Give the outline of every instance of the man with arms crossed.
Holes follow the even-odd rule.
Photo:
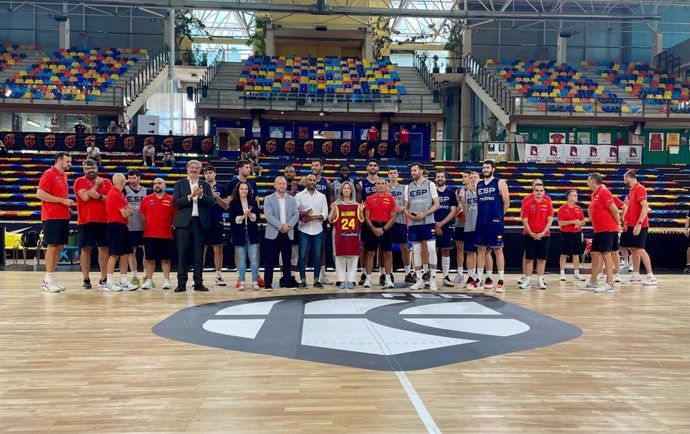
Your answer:
[[[153,193],[145,197],[140,206],[140,211],[144,221],[144,231],[143,235],[146,279],[141,289],[148,290],[155,286],[152,279],[156,260],[160,260],[164,279],[162,289],[171,289],[170,276],[170,259],[172,250],[173,228],[173,220],[176,210],[172,204],[172,196],[165,193],[166,182],[160,177],[153,180]]]
[[[657,285],[657,280],[654,275],[652,270],[650,257],[645,248],[649,225],[648,217],[649,209],[646,190],[644,186],[637,180],[635,172],[631,171],[627,171],[624,175],[624,182],[630,189],[628,197],[628,207],[624,218],[628,230],[622,235],[626,238],[625,246],[632,250],[633,273],[630,279],[630,283],[641,283],[646,286],[653,286]],[[647,272],[647,277],[643,280],[640,279],[640,262],[643,263]]]
[[[589,213],[594,232],[591,249],[592,263],[592,270],[589,282],[578,287],[584,290],[592,290],[596,292],[614,292],[613,285],[613,272],[614,268],[612,252],[618,250],[618,231],[620,223],[619,212],[611,193],[603,184],[603,176],[598,173],[593,173],[587,178],[588,187],[592,192]],[[598,287],[596,281],[598,273],[602,267],[602,262],[606,269],[606,282],[602,287]]]
[[[42,285],[42,290],[48,292],[60,292],[64,290],[64,286],[54,283],[53,274],[56,269],[61,252],[69,237],[69,222],[71,215],[70,207],[74,205],[74,201],[68,198],[68,183],[66,171],[71,167],[71,156],[64,152],[60,152],[55,155],[55,164],[43,173],[40,179],[36,195],[41,202],[41,217],[44,235],[44,241],[47,246],[45,257],[46,272]]]
[[[408,191],[406,215],[410,219],[409,237],[413,244],[414,263],[417,282],[410,287],[414,290],[422,289],[425,284],[422,277],[429,267],[430,275],[429,288],[433,291],[438,291],[435,279],[437,262],[434,213],[439,207],[439,199],[435,184],[423,176],[424,168],[420,163],[414,163],[411,167],[412,182],[408,185]],[[423,255],[422,243],[427,245],[426,255]]]
[[[78,224],[78,235],[80,250],[80,264],[83,277],[83,288],[92,289],[89,273],[91,265],[91,253],[94,246],[98,248],[98,261],[100,273],[99,285],[104,285],[106,281],[106,272],[108,257],[107,232],[107,214],[105,200],[108,193],[113,187],[111,181],[98,176],[98,167],[95,160],[88,159],[83,162],[84,176],[75,180],[74,189],[77,202]]]
[[[391,279],[392,267],[392,229],[396,216],[396,208],[395,201],[391,195],[387,192],[388,187],[386,181],[382,178],[378,178],[376,182],[376,193],[368,197],[364,209],[364,221],[366,228],[363,232],[366,251],[366,270],[367,276],[363,286],[366,288],[371,288],[371,279],[370,277],[373,266],[373,257],[379,248],[382,252],[381,257],[385,273],[384,288],[393,288],[394,285]]]
[[[503,250],[504,217],[510,205],[509,193],[506,181],[494,178],[495,164],[494,160],[485,160],[482,166],[483,179],[477,185],[478,212],[475,233],[475,244],[477,248],[477,257],[478,279],[481,285],[483,277],[483,271],[485,264],[487,247],[491,247],[496,256],[496,263],[498,271],[498,280],[495,292],[502,292],[504,288],[504,276],[505,262]],[[493,283],[490,275],[491,271],[487,270],[487,276],[483,283],[484,289],[493,289]]]
[[[454,282],[449,278],[450,266],[450,252],[453,242],[453,222],[457,213],[458,206],[456,193],[446,186],[446,173],[443,171],[437,171],[435,175],[435,182],[437,189],[439,203],[439,207],[434,214],[435,222],[435,230],[437,241],[437,245],[441,252],[441,256],[443,279],[443,285],[447,287],[454,287]]]

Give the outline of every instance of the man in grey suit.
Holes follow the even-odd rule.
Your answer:
[[[176,231],[178,254],[178,267],[177,276],[178,284],[174,292],[181,292],[186,291],[186,285],[188,277],[189,257],[193,257],[193,269],[194,291],[209,291],[202,283],[203,265],[202,256],[204,240],[203,239],[204,231],[210,227],[210,220],[209,213],[215,202],[210,185],[200,178],[201,164],[198,160],[191,160],[186,164],[188,177],[175,183],[173,195],[173,205],[177,210],[173,221]]]
[[[277,176],[274,182],[275,192],[264,199],[264,211],[267,222],[265,233],[265,246],[262,250],[266,252],[265,271],[265,290],[272,290],[273,270],[279,255],[282,255],[282,274],[279,285],[283,288],[297,288],[298,283],[291,274],[292,239],[295,237],[294,228],[298,223],[299,215],[296,199],[286,192],[287,182],[283,176]]]

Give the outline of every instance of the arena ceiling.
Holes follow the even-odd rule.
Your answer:
[[[394,39],[402,40],[421,33],[430,34],[428,42],[443,42],[444,36],[438,29],[443,28],[443,24],[458,19],[468,28],[480,27],[501,21],[510,21],[513,27],[537,23],[547,23],[565,28],[569,22],[644,23],[654,30],[662,12],[669,8],[688,8],[690,0],[444,0],[164,0],[110,0],[64,1],[52,0],[16,1],[0,0],[0,13],[18,13],[30,11],[43,14],[68,15],[131,15],[164,18],[168,9],[193,9],[206,25],[211,36],[238,39],[246,38],[252,31],[255,13],[270,13],[274,19],[296,15],[322,16],[317,20],[321,22],[340,17],[346,17],[364,26],[381,17],[390,18],[389,27],[399,33]]]

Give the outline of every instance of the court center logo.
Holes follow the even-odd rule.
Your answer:
[[[297,295],[212,303],[183,309],[157,324],[152,330],[159,336],[175,340],[218,348],[375,370],[400,371],[424,369],[551,345],[578,337],[583,332],[577,327],[490,296],[455,293],[365,293]]]

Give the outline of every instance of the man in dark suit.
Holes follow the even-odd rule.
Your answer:
[[[204,231],[210,227],[210,210],[215,203],[210,185],[200,177],[201,169],[201,163],[196,160],[190,160],[186,165],[188,177],[175,183],[173,195],[173,205],[177,210],[173,221],[176,231],[178,254],[178,267],[177,276],[178,284],[174,292],[181,292],[186,291],[186,283],[188,278],[189,258],[193,257],[193,270],[194,290],[199,291],[208,291],[202,281],[203,266],[202,255],[204,242],[203,237]]]

